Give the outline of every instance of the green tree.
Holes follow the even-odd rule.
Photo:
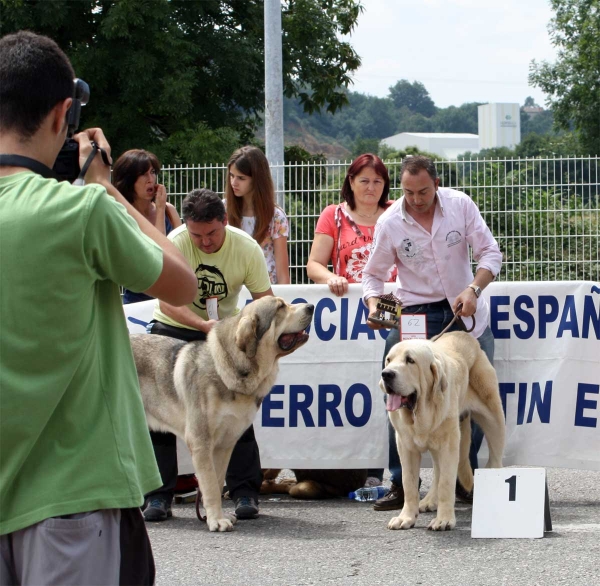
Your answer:
[[[389,95],[397,108],[407,107],[411,111],[422,115],[426,117],[430,117],[434,115],[436,111],[435,105],[424,85],[420,82],[416,81],[411,83],[404,78],[389,88]]]
[[[54,38],[70,58],[78,75],[87,81],[91,89],[91,100],[82,112],[82,126],[100,125],[104,128],[116,154],[128,148],[141,147],[153,150],[162,157],[189,156],[189,149],[181,149],[186,142],[203,152],[215,144],[223,145],[231,138],[230,129],[239,134],[239,142],[251,138],[264,104],[263,0],[0,0],[0,35],[26,28]],[[334,112],[347,102],[346,88],[351,80],[351,74],[360,66],[360,59],[349,44],[337,37],[351,32],[362,9],[359,0],[285,0],[282,4],[284,91],[287,96],[298,96],[305,110],[311,112],[322,110]]]
[[[558,58],[556,63],[543,62],[538,64],[535,60],[531,62],[529,79],[531,84],[541,88],[548,96],[556,125],[564,130],[569,130],[573,124],[584,148],[588,154],[600,154],[600,9],[598,0],[550,0],[555,15],[548,27],[553,45],[558,49]]]

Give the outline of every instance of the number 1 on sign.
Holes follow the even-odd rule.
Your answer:
[[[517,479],[516,475],[514,475],[504,481],[509,484],[509,501],[512,501],[511,502],[516,500],[516,483]]]

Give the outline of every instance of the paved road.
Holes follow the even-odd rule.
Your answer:
[[[265,497],[261,504],[261,516],[256,520],[238,522],[233,533],[219,534],[211,533],[196,520],[193,505],[174,505],[174,518],[164,523],[149,526],[157,567],[157,586],[212,585],[220,584],[252,586],[279,585],[359,585],[494,586],[543,585],[600,586],[600,472],[557,469],[547,469],[553,529],[542,539],[474,539],[470,537],[471,507],[457,504],[457,528],[451,532],[435,533],[425,529],[433,513],[420,515],[415,529],[407,531],[391,531],[386,528],[391,512],[375,512],[370,505],[346,500],[303,502],[284,496]],[[423,490],[427,489],[431,479],[431,470],[423,470]],[[233,509],[231,502],[226,502],[226,507]]]

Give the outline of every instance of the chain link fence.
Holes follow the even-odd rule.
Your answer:
[[[436,162],[441,186],[459,189],[472,197],[499,244],[504,256],[504,264],[498,279],[503,281],[600,280],[600,190],[599,157],[508,159],[477,159]],[[279,196],[290,224],[289,246],[291,283],[309,283],[305,268],[308,258],[316,222],[322,210],[331,203],[337,203],[346,171],[351,161],[290,163],[273,167],[273,172],[284,176],[285,194]],[[180,210],[183,197],[194,188],[205,187],[223,195],[226,176],[226,165],[201,165],[164,166],[159,180],[166,185],[170,201]],[[402,195],[399,172],[401,161],[385,161],[391,178],[390,199],[398,199]]]

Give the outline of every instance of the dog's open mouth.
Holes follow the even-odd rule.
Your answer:
[[[393,393],[388,393],[386,403],[386,409],[391,412],[403,407],[405,407],[411,411],[413,411],[417,401],[417,395],[416,391],[411,394],[407,396],[405,396]]]
[[[301,332],[293,333],[282,334],[278,340],[278,344],[281,349],[286,352],[291,350],[295,347],[306,342],[309,338],[309,335],[303,329]]]

